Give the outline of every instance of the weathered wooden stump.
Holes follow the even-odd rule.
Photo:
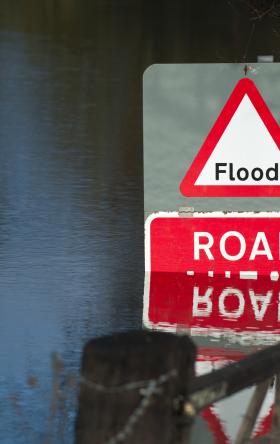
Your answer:
[[[195,346],[187,336],[177,336],[165,333],[140,331],[119,334],[90,341],[85,348],[82,359],[81,380],[78,412],[76,422],[76,444],[114,444],[118,443],[149,444],[155,443],[168,444],[186,443],[189,429],[189,424],[183,413],[183,402],[188,393],[191,382],[194,376]]]

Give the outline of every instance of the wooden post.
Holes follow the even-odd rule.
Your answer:
[[[160,443],[165,444],[171,444],[187,443],[187,439],[190,423],[183,413],[183,402],[188,393],[190,382],[194,377],[195,346],[187,336],[176,336],[171,334],[155,332],[140,331],[138,332],[129,332],[90,341],[85,347],[82,360],[79,406],[76,422],[76,444],[115,444],[119,443],[148,444]]]

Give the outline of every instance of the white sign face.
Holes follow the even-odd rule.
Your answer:
[[[280,153],[279,149],[249,97],[245,95],[207,162],[198,177],[195,183],[197,185],[258,185],[256,186],[279,184],[279,173]]]

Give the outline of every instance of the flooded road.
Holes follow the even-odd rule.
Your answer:
[[[0,249],[0,395],[1,399],[0,418],[1,444],[72,443],[76,401],[77,379],[83,345],[89,338],[142,326],[142,300],[144,276],[142,132],[142,74],[148,65],[155,62],[234,61],[243,57],[248,35],[247,12],[242,19],[233,13],[230,6],[221,1],[212,6],[213,19],[195,3],[191,4],[163,2],[161,7],[140,1],[130,2],[95,1],[21,2],[3,0],[1,4],[0,25]],[[255,58],[261,41],[262,50],[270,49],[275,43],[265,23],[250,46],[249,54]],[[208,437],[206,442],[215,442],[205,421],[195,432]],[[206,348],[222,348],[220,343],[204,339]],[[207,361],[201,372],[217,361],[199,358],[199,362]],[[243,352],[237,347],[233,354],[240,356]]]

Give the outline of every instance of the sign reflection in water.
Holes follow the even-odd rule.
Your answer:
[[[199,332],[223,334],[228,333],[251,334],[267,339],[280,334],[280,308],[279,304],[280,282],[271,280],[270,277],[262,277],[256,280],[245,279],[235,276],[228,278],[221,276],[210,277],[200,274],[192,276],[182,273],[155,272],[150,274],[149,299],[145,297],[145,324],[149,326],[174,330],[184,328]]]
[[[280,330],[280,315],[279,304],[280,282],[271,280],[269,276],[260,278],[256,280],[248,279],[242,279],[238,276],[227,278],[219,275],[211,277],[204,274],[196,274],[190,277],[185,273],[152,272],[146,279],[146,290],[149,283],[149,299],[145,298],[146,302],[144,319],[146,326],[171,331],[187,331],[194,335],[200,335],[207,336],[207,347],[199,347],[196,365],[196,371],[198,375],[212,371],[244,357],[248,352],[248,348],[243,348],[246,341],[254,345],[267,343],[279,338]],[[242,420],[252,395],[254,388],[250,388],[217,403],[202,411],[198,428],[204,422],[215,443],[224,444],[234,442]],[[267,394],[255,426],[253,436],[264,436],[270,430],[271,426],[274,391],[271,386]],[[228,342],[224,341],[225,335],[229,341],[235,341],[234,349]],[[193,442],[197,440],[195,428]],[[238,339],[243,345],[236,344]],[[217,342],[218,335],[221,339]]]
[[[254,388],[249,388],[231,397],[221,401],[205,409],[201,413],[201,417],[206,423],[214,442],[218,444],[228,444],[234,442],[242,420],[245,414],[250,399],[253,393]],[[238,360],[246,355],[238,350],[231,350],[224,348],[216,348],[200,348],[197,355],[196,370],[198,375],[212,371],[230,363]],[[253,431],[253,437],[259,437],[265,435],[270,431],[272,423],[272,414],[274,398],[274,391],[271,386],[267,393],[262,406]]]

